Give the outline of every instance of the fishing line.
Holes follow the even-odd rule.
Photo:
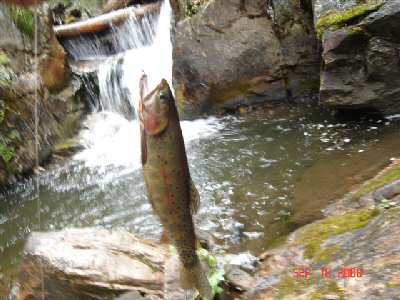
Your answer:
[[[38,18],[37,7],[34,10],[34,70],[35,74],[34,95],[34,122],[35,160],[35,169],[36,171],[34,176],[35,180],[35,185],[37,205],[38,231],[42,230],[41,229],[41,203],[40,199],[39,164],[39,141],[38,134],[39,120],[38,107],[39,103],[38,94],[39,76],[38,67]],[[44,278],[43,263],[39,258],[39,265],[41,280],[41,299],[44,300]]]

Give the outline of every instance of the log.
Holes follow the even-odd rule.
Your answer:
[[[91,34],[100,32],[110,28],[112,26],[118,26],[124,22],[132,16],[139,17],[139,18],[152,13],[158,13],[160,9],[160,3],[151,4],[139,7],[130,7],[123,9],[118,10],[105,14],[92,18],[70,24],[54,26],[54,32],[57,37],[70,37],[77,36],[83,34]]]

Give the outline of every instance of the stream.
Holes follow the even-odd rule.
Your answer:
[[[321,210],[356,185],[371,177],[394,157],[399,156],[400,118],[366,118],[351,120],[316,107],[304,109],[293,108],[279,112],[260,110],[248,114],[206,118],[181,122],[192,179],[200,192],[201,206],[195,218],[196,227],[212,236],[218,253],[232,253],[249,252],[255,255],[259,254],[280,238],[298,227],[321,217]],[[0,196],[0,293],[0,297],[15,278],[27,235],[33,231],[59,230],[68,227],[98,226],[108,228],[121,228],[148,239],[158,239],[161,233],[160,223],[152,212],[146,193],[140,162],[140,142],[137,119],[126,117],[126,101],[133,112],[136,104],[137,91],[133,85],[145,69],[153,86],[164,76],[170,83],[172,63],[169,30],[170,7],[163,6],[158,29],[150,19],[148,30],[153,33],[152,44],[128,43],[123,53],[107,59],[98,72],[100,94],[91,113],[84,122],[79,138],[84,148],[68,161],[51,166],[39,176],[41,225],[39,229],[34,179],[26,180]],[[158,58],[152,54],[161,47],[166,56]]]

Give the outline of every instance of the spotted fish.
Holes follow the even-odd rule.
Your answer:
[[[141,157],[147,191],[154,211],[160,219],[169,241],[173,243],[178,253],[181,264],[181,284],[184,289],[197,289],[204,299],[212,300],[212,292],[205,273],[196,253],[196,244],[197,244],[192,215],[197,210],[199,203],[199,196],[190,176],[183,138],[174,98],[167,81],[163,79],[159,85],[146,96],[143,95],[147,92],[147,78],[144,74],[140,81],[140,96],[139,110],[141,139]]]

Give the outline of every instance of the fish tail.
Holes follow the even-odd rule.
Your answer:
[[[199,262],[189,269],[182,266],[181,269],[181,284],[184,289],[197,289],[203,300],[212,300],[214,297],[209,282],[207,278],[206,273],[202,266],[200,262]]]

